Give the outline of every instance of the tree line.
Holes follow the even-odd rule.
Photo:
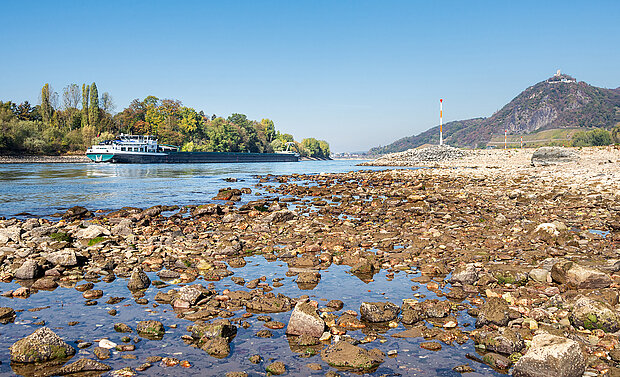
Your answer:
[[[329,145],[326,141],[308,138],[298,142],[289,134],[277,131],[271,119],[249,120],[245,114],[235,113],[225,118],[215,115],[208,116],[203,112],[184,106],[181,101],[172,99],[160,99],[154,96],[148,96],[143,100],[135,99],[123,110],[113,115],[115,106],[111,94],[104,92],[100,97],[96,84],[83,84],[81,88],[76,84],[71,84],[63,88],[61,98],[47,82],[41,89],[40,104],[34,106],[27,101],[18,104],[12,101],[0,102],[0,154],[55,154],[80,153],[93,144],[112,139],[120,133],[158,136],[159,143],[180,146],[183,151],[241,152],[268,153],[278,151],[291,150],[308,157],[326,158],[330,155]]]

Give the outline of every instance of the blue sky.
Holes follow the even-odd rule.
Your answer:
[[[438,98],[444,98],[444,122],[491,115],[524,89],[551,76],[558,69],[594,86],[620,87],[620,22],[620,2],[616,1],[316,1],[117,1],[93,2],[77,1],[3,2],[0,17],[0,101],[29,101],[37,103],[41,86],[47,82],[59,93],[67,84],[96,82],[100,93],[110,92],[119,112],[133,99],[150,95],[181,100],[186,106],[223,116],[239,111],[252,119],[271,118],[279,130],[293,134],[298,141],[308,136],[329,141],[333,151],[360,151],[424,131],[438,123]]]

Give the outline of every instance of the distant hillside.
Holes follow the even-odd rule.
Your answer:
[[[579,82],[567,75],[556,75],[548,79],[526,89],[501,109],[490,117],[451,122],[444,125],[444,141],[450,145],[462,147],[477,147],[486,145],[494,135],[502,134],[506,129],[510,135],[522,135],[548,129],[601,127],[609,129],[620,121],[620,88],[612,89],[598,88],[583,82]],[[372,148],[368,153],[375,155],[402,151],[428,143],[438,143],[439,126],[436,126],[418,135],[403,138],[386,146]]]

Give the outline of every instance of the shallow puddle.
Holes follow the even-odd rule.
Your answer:
[[[187,375],[221,376],[230,371],[246,371],[250,375],[266,375],[265,368],[272,360],[284,362],[289,375],[322,376],[331,368],[309,349],[301,350],[290,347],[284,329],[272,330],[273,338],[259,338],[254,334],[266,328],[256,314],[246,320],[253,325],[246,329],[239,327],[237,335],[231,343],[231,355],[224,359],[216,359],[201,350],[186,345],[180,337],[189,334],[186,328],[193,322],[178,318],[170,305],[158,305],[153,297],[160,290],[152,285],[145,293],[148,304],[137,304],[126,286],[127,279],[118,278],[110,283],[96,282],[94,289],[102,289],[104,293],[95,306],[86,306],[82,293],[72,288],[60,287],[53,291],[40,291],[26,299],[13,299],[0,297],[0,306],[8,306],[19,310],[15,322],[0,326],[0,374],[13,375],[9,358],[8,347],[17,340],[28,335],[40,326],[34,323],[42,321],[77,350],[78,341],[93,342],[92,346],[78,351],[72,360],[84,357],[95,358],[92,351],[99,339],[105,338],[122,345],[121,337],[129,335],[132,343],[139,338],[134,352],[112,352],[111,358],[103,361],[114,369],[130,366],[134,368],[144,363],[148,356],[172,357],[189,361],[191,367],[187,369],[180,366],[166,367],[158,363],[138,375],[161,376],[174,374]],[[241,268],[230,268],[235,277],[241,277],[248,281],[265,275],[270,286],[273,278],[282,279],[283,286],[274,288],[273,293],[281,293],[291,297],[306,295],[319,302],[319,309],[330,300],[335,299],[344,301],[344,308],[359,312],[362,301],[389,301],[400,306],[403,299],[411,299],[416,294],[425,295],[424,299],[438,298],[425,285],[411,282],[419,273],[397,271],[390,280],[384,270],[374,276],[372,281],[366,282],[347,272],[351,267],[332,264],[327,270],[321,270],[322,279],[314,289],[301,290],[295,282],[295,276],[287,277],[288,265],[281,261],[268,262],[261,256],[246,257],[247,265]],[[397,328],[384,328],[376,340],[360,346],[367,348],[378,348],[385,353],[396,351],[397,357],[388,357],[372,375],[383,376],[461,376],[451,368],[468,363],[476,371],[465,376],[497,376],[501,374],[484,365],[466,359],[466,353],[477,355],[472,340],[462,345],[454,343],[450,346],[443,343],[441,351],[431,351],[420,348],[423,338],[395,338],[390,335],[407,329],[400,323]],[[124,322],[134,329],[138,320],[161,320],[167,331],[162,340],[150,340],[139,337],[134,333],[118,333],[113,330],[114,323]],[[220,294],[226,288],[232,290],[249,290],[234,283],[228,277],[213,283]],[[463,311],[457,314],[459,326],[467,330],[473,329],[474,319]],[[291,311],[283,313],[267,313],[273,320],[288,323]],[[0,283],[2,292],[20,287],[15,283]],[[254,354],[262,355],[263,363],[253,364],[247,359]],[[111,297],[127,297],[118,304],[110,305],[104,303]],[[346,333],[359,340],[367,336],[362,330]],[[305,366],[309,363],[319,363],[323,369],[317,372]],[[199,279],[190,284],[200,283],[206,286],[210,283]],[[115,308],[119,314],[112,316],[106,312]],[[154,273],[148,273],[152,281],[159,280]],[[235,311],[235,317],[240,317],[246,310]],[[124,355],[134,355],[137,359],[123,359]],[[419,289],[412,291],[411,285],[420,285]],[[176,285],[160,288],[165,292]],[[67,324],[73,321],[80,322],[72,327]],[[344,376],[355,374],[348,372],[339,372]],[[44,308],[37,311],[28,311],[37,308]]]

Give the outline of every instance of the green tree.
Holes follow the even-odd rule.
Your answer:
[[[90,87],[90,100],[88,112],[89,124],[96,128],[99,123],[99,102],[98,91],[95,83],[93,82]]]
[[[47,82],[43,87],[41,93],[41,114],[44,122],[47,123],[51,120],[53,113],[53,108],[50,101],[50,87]]]
[[[620,123],[619,123],[615,125],[615,126],[611,131],[611,137],[613,142],[617,144],[620,144]]]
[[[82,109],[81,126],[84,127],[89,125],[89,105],[88,107],[89,99],[90,87],[85,84],[83,84],[82,89]]]
[[[262,119],[260,124],[261,126],[267,142],[272,142],[276,137],[276,133],[275,126],[273,121],[269,119]]]

